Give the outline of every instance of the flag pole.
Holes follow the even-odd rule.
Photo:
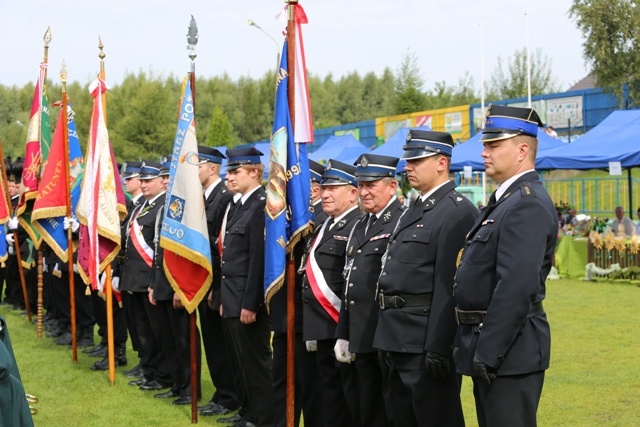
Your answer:
[[[198,411],[197,407],[198,385],[197,377],[198,371],[197,367],[196,318],[197,309],[189,314],[190,355],[191,375],[191,406],[192,424],[198,423]],[[195,123],[196,94],[195,65],[195,61],[197,54],[195,50],[198,40],[198,28],[192,14],[188,29],[187,38],[189,54],[188,55],[191,61],[191,67],[189,75],[191,88],[194,119]]]
[[[295,312],[295,278],[296,274],[294,250],[291,248],[286,264],[287,286],[287,386],[286,419],[287,427],[293,427],[295,424]],[[295,43],[295,7],[299,1],[296,0],[286,0],[288,17],[287,24],[288,56],[288,100],[292,129],[295,129],[295,52],[296,48]]]
[[[71,218],[71,207],[69,157],[68,127],[68,101],[66,88],[67,80],[67,71],[65,62],[63,61],[60,73],[60,78],[62,90],[62,103],[61,107],[63,112],[62,118],[67,121],[63,126],[63,152],[64,154],[63,161],[65,169],[65,177],[66,217]],[[72,227],[67,228],[68,254],[68,258],[67,262],[68,268],[70,299],[70,312],[72,345],[72,359],[75,364],[78,361],[77,354],[77,330],[76,311],[75,288],[75,277],[73,267],[74,264]],[[38,310],[40,315],[41,306],[39,302]]]
[[[37,338],[42,340],[42,320],[43,312],[42,314],[43,300],[43,271],[44,257],[41,249],[38,245],[37,258]],[[43,37],[44,43],[44,57],[43,61],[46,65],[48,62],[48,56],[49,44],[52,39],[51,31],[49,25]],[[44,88],[47,76],[47,67],[45,67],[42,85],[42,90],[44,94],[45,88]],[[41,147],[41,157],[42,155],[42,145]],[[42,130],[40,126],[40,133]],[[42,137],[40,139],[42,142]],[[42,166],[44,166],[43,162]],[[42,109],[42,102],[41,107]],[[42,114],[41,119],[42,121]]]
[[[105,267],[105,284],[103,290],[105,297],[106,306],[107,328],[109,379],[112,385],[115,385],[115,351],[114,336],[113,311],[112,271],[110,266]],[[99,36],[99,47],[100,69],[99,76],[104,82],[106,74],[105,71],[104,59],[106,55],[103,51],[104,46]],[[105,125],[107,121],[106,93],[102,97],[102,103]],[[116,185],[120,185],[120,183],[116,183]]]
[[[7,172],[5,166],[5,162],[3,152],[3,141],[1,136],[0,138],[0,161],[1,159],[0,169],[2,174],[3,182],[3,186],[2,188],[3,192],[3,196],[7,204],[8,209],[11,205],[11,201],[8,189],[8,181]]]

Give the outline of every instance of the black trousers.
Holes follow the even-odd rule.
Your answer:
[[[242,324],[239,318],[224,318],[231,332],[230,336],[237,365],[241,367],[240,376],[248,407],[244,416],[246,420],[260,427],[271,427],[273,423],[273,418],[272,361],[272,354],[269,341],[270,335],[270,319],[263,305],[258,311],[255,322],[249,325]]]
[[[79,275],[74,273],[74,294],[76,313],[76,324],[78,328],[92,328],[95,323],[95,319],[91,297],[86,295],[86,286]],[[71,322],[71,317],[70,308],[71,304],[70,299],[70,290],[69,273],[62,270],[60,279],[52,274],[52,285],[57,296],[56,299],[60,315],[58,319],[63,326],[70,326]]]
[[[427,374],[425,366],[425,353],[413,354],[383,351],[381,357],[384,361],[385,377],[387,390],[383,391],[387,411],[392,425],[406,427],[439,426],[464,426],[464,420],[460,398],[461,376],[453,372],[443,379],[435,379]]]
[[[133,294],[126,291],[121,292],[122,298],[122,308],[124,312],[125,324],[132,342],[132,349],[137,352],[140,359],[142,359],[144,350],[141,345],[137,327],[135,311],[135,305]]]
[[[211,401],[231,410],[237,409],[239,404],[236,387],[234,380],[234,370],[231,360],[231,356],[225,343],[225,335],[223,325],[223,321],[218,311],[213,310],[209,307],[206,298],[198,305],[198,312],[200,316],[200,323],[202,331],[202,339],[211,380],[215,388]]]
[[[5,297],[6,302],[17,306],[24,307],[24,299],[21,286],[21,281],[16,255],[8,255],[5,266],[5,280],[6,284]]]
[[[141,351],[140,364],[144,378],[148,380],[155,380],[164,385],[171,385],[172,381],[166,369],[162,369],[165,365],[166,361],[163,357],[160,346],[151,324],[157,319],[159,313],[158,309],[149,303],[148,292],[134,292],[130,294],[133,304],[136,327],[137,328]]]
[[[169,363],[168,367],[170,375],[174,383],[174,390],[178,391],[181,397],[188,397],[192,396],[192,389],[191,378],[192,372],[191,368],[190,333],[190,315],[184,308],[178,309],[173,309],[173,301],[169,300],[155,302],[160,314],[158,325],[161,332],[161,351],[166,354]],[[200,334],[196,327],[196,338],[197,383],[198,399],[201,395],[200,375],[201,363],[201,349]]]
[[[378,352],[372,352],[370,353],[357,353],[354,361],[350,364],[344,364],[342,371],[343,375],[343,387],[345,393],[349,393],[348,400],[351,412],[356,414],[354,418],[359,419],[362,426],[373,427],[385,427],[389,425],[384,403],[382,388],[382,371],[379,364]]]
[[[537,425],[536,415],[544,381],[544,371],[540,371],[529,374],[497,377],[488,385],[477,378],[473,377],[474,395],[476,402],[476,410],[479,427],[533,427]]]
[[[345,392],[343,388],[343,372],[349,368],[345,364],[338,362],[335,358],[334,348],[336,341],[335,339],[317,340],[317,353],[316,357],[318,373],[320,378],[321,393],[325,418],[325,424],[327,427],[338,426],[356,426],[360,425],[359,420],[355,419],[349,408],[353,402],[348,402],[348,396],[354,394]]]
[[[98,290],[91,290],[91,299],[93,307],[95,319],[98,326],[98,334],[101,338],[100,343],[105,346],[108,345],[107,313],[106,306],[106,299],[104,299],[99,295]],[[123,309],[119,304],[114,294],[112,300],[113,325],[114,331],[114,344],[124,344],[127,340],[127,334],[125,314]]]
[[[319,427],[324,426],[324,416],[316,358],[316,352],[307,352],[306,346],[301,333],[295,333],[295,392],[294,396],[295,426],[299,426],[301,411],[304,415],[304,427]],[[275,332],[272,339],[273,355],[273,382],[274,404],[274,427],[286,427],[287,367],[287,333]]]

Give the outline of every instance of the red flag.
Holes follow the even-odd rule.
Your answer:
[[[295,110],[294,115],[295,119],[294,132],[295,143],[310,143],[314,142],[313,125],[309,97],[307,72],[301,24],[307,24],[308,20],[303,8],[300,4],[295,4],[295,42],[294,71],[295,84],[294,88]]]
[[[82,279],[94,289],[100,289],[99,275],[111,262],[120,250],[121,234],[120,224],[121,216],[126,213],[125,198],[124,192],[120,184],[121,180],[109,140],[103,104],[103,95],[107,88],[104,80],[96,79],[90,87],[90,92],[94,99],[84,176],[80,198],[77,209],[77,215],[81,223],[78,253],[78,265]]]

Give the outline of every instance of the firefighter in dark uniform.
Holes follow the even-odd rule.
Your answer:
[[[163,259],[164,250],[160,245],[160,237],[165,209],[160,209],[156,214],[153,263],[149,291],[149,302],[157,308],[160,313],[156,323],[152,325],[160,342],[161,351],[169,362],[166,366],[173,382],[172,388],[166,392],[155,394],[154,397],[167,399],[177,397],[171,404],[176,405],[184,405],[191,404],[192,397],[190,331],[190,317],[179,297],[174,291],[165,273]],[[200,335],[197,326],[195,330],[196,354],[196,384],[199,397],[201,393],[200,381],[201,355]],[[163,163],[159,173],[166,191],[169,180],[171,161],[169,160]]]
[[[141,188],[145,201],[138,209],[134,210],[129,225],[126,242],[125,259],[122,269],[122,277],[120,285],[121,292],[128,292],[133,306],[134,318],[140,343],[140,364],[143,375],[140,380],[130,382],[131,385],[139,385],[140,390],[159,390],[170,387],[172,383],[166,367],[167,359],[161,352],[159,341],[153,329],[153,324],[157,322],[160,311],[150,303],[148,295],[154,252],[155,225],[158,213],[164,206],[165,194],[163,183],[159,175],[161,164],[156,162],[143,162],[139,178],[142,182]]]
[[[347,393],[342,386],[342,371],[349,368],[343,364],[337,362],[334,353],[334,347],[336,343],[335,333],[344,292],[344,280],[343,276],[347,241],[352,228],[361,214],[357,206],[358,192],[355,177],[355,167],[335,160],[329,160],[321,178],[321,195],[323,208],[329,217],[323,224],[318,224],[308,246],[307,251],[303,292],[303,333],[304,341],[317,341],[317,351],[316,355],[326,426],[355,426],[360,425],[355,413],[351,412],[346,400]]]
[[[455,373],[452,356],[452,347],[456,329],[454,311],[453,288],[457,254],[464,244],[464,238],[479,213],[469,200],[455,191],[455,184],[448,179],[453,143],[450,133],[412,130],[408,134],[402,158],[408,160],[405,167],[410,185],[421,193],[412,206],[403,214],[390,238],[378,286],[379,318],[373,346],[377,348],[388,379],[385,389],[386,407],[393,425],[406,426],[463,426],[464,422],[459,393],[462,378]]]
[[[203,188],[213,270],[213,276],[209,297],[203,300],[198,306],[204,349],[211,380],[215,388],[212,398],[204,405],[200,407],[200,414],[205,416],[224,415],[238,408],[238,401],[234,378],[233,366],[230,359],[231,356],[224,345],[225,339],[222,323],[222,318],[219,313],[221,288],[220,259],[216,244],[225,210],[233,196],[220,177],[221,164],[225,156],[217,149],[204,146],[198,146],[199,164],[199,176]]]
[[[298,427],[302,412],[305,427],[316,427],[324,426],[324,418],[315,351],[308,351],[302,335],[303,322],[302,291],[304,268],[299,268],[295,280],[295,376],[294,425]],[[274,409],[274,427],[286,427],[287,375],[287,294],[288,281],[286,275],[283,288],[273,296],[270,302],[271,325],[273,333],[272,341],[273,353],[273,387],[275,404]],[[311,191],[311,209],[315,217],[314,224],[321,224],[327,216],[323,212],[319,194],[321,177],[325,167],[315,161],[309,160]],[[297,242],[293,249],[295,264],[300,267],[304,262],[304,252],[311,234]]]
[[[323,209],[320,194],[320,183],[322,175],[324,172],[324,166],[310,159],[308,161],[310,170],[311,190],[311,203],[313,211],[316,228],[322,225],[328,216]]]
[[[273,422],[272,355],[269,343],[270,333],[270,321],[264,301],[264,238],[266,194],[261,185],[264,169],[260,159],[262,153],[253,147],[247,148],[242,147],[227,150],[227,179],[232,190],[242,195],[231,215],[231,203],[226,211],[218,240],[221,259],[221,314],[232,345],[235,363],[239,368],[241,409],[232,420],[236,426],[271,426]]]
[[[497,184],[497,189],[469,233],[456,276],[456,312],[459,325],[455,345],[458,372],[473,377],[478,422],[480,426],[535,426],[537,409],[550,356],[550,329],[542,304],[545,294],[545,280],[550,270],[557,238],[558,222],[556,211],[534,168],[537,148],[537,132],[542,123],[534,109],[498,106],[490,106],[481,140],[484,144],[483,157],[487,173]]]
[[[362,426],[388,426],[382,391],[382,372],[378,363],[378,352],[372,345],[378,319],[378,304],[376,300],[376,285],[382,267],[381,258],[385,251],[391,234],[404,209],[396,198],[397,183],[394,179],[398,158],[371,154],[362,154],[356,162],[356,175],[361,203],[366,212],[354,226],[347,245],[345,293],[336,333],[337,341],[335,348],[336,359],[340,362],[352,364],[343,382],[356,384],[357,395],[348,396],[352,409],[358,411]]]

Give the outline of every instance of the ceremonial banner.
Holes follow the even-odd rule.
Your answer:
[[[64,126],[67,125],[68,131],[69,163],[69,179],[71,195],[71,212],[74,216],[79,198],[84,167],[81,150],[71,107],[69,105],[67,113],[61,109],[53,140],[43,171],[31,217],[33,226],[61,260],[66,263],[68,259],[68,243],[67,234],[63,227],[63,221],[67,211],[66,180],[64,163],[65,155]]]
[[[5,194],[3,194],[0,200],[0,266],[4,268],[4,263],[7,258],[7,248],[5,228],[4,224],[9,221],[10,215],[10,206],[8,205],[7,198]],[[7,190],[7,184],[4,180],[5,171],[4,170],[4,159],[0,159],[3,163],[0,166],[0,187],[3,193]]]
[[[27,135],[24,160],[24,166],[20,188],[20,196],[17,208],[17,214],[20,224],[38,248],[42,239],[39,234],[31,224],[31,209],[32,205],[29,201],[36,198],[41,169],[51,141],[49,110],[44,87],[44,78],[46,73],[47,63],[41,63],[31,108],[29,123],[27,129]]]
[[[309,209],[310,199],[310,182],[305,143],[297,144],[294,139],[288,101],[288,42],[285,41],[277,81],[274,124],[271,137],[269,170],[267,190],[265,250],[265,299],[267,306],[271,298],[283,285],[286,263],[286,255],[305,233],[310,232],[311,213]]]
[[[92,288],[102,290],[98,275],[116,256],[120,249],[121,237],[120,220],[126,213],[125,198],[120,176],[111,147],[106,126],[103,99],[104,94],[107,90],[106,83],[100,79],[96,79],[90,87],[90,92],[94,99],[88,146],[86,155],[84,176],[76,213],[81,223],[78,256],[79,271],[85,283],[91,284]]]
[[[165,210],[160,241],[160,246],[164,249],[163,256],[164,269],[167,279],[189,313],[193,313],[208,291],[211,283],[212,275],[211,255],[203,195],[198,173],[198,165],[199,161],[194,116],[194,107],[190,80],[188,78],[183,91],[180,111],[171,162],[169,187],[165,203]]]
[[[0,267],[4,268],[5,266],[5,262],[7,258],[7,246],[5,229],[4,225],[0,225]]]

